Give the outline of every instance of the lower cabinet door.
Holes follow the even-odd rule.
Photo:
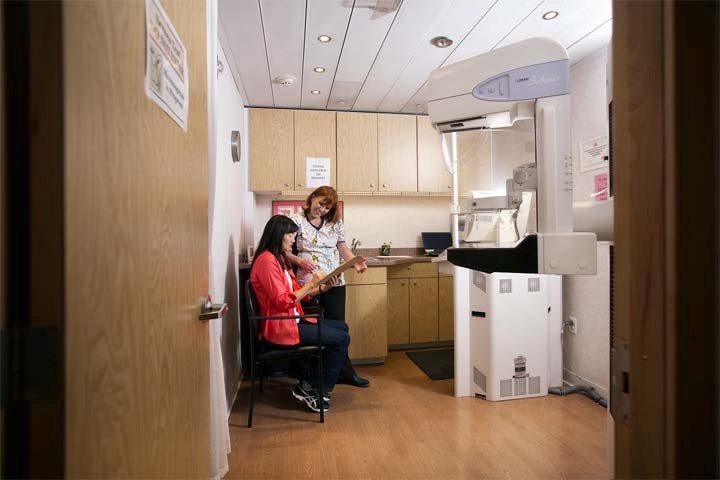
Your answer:
[[[451,276],[442,276],[438,278],[439,290],[438,294],[439,308],[439,341],[449,341],[454,339],[454,278]]]
[[[387,356],[387,290],[385,284],[376,284],[372,285],[347,285],[346,290],[346,321],[350,328],[351,342],[349,352],[350,359],[365,359],[382,358]]]
[[[432,278],[412,278],[408,279],[409,285],[408,295],[409,299],[409,342],[413,343],[438,341],[438,277]]]
[[[387,332],[389,345],[409,344],[408,302],[408,279],[387,279],[388,302],[387,317]]]

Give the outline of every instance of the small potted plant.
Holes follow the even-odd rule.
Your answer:
[[[390,254],[391,242],[386,242],[382,244],[381,249],[381,256],[389,256]]]

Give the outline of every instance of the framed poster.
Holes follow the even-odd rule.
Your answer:
[[[296,213],[302,212],[305,205],[305,200],[298,200],[278,201],[272,200],[272,215],[282,214],[283,215],[290,216]],[[343,201],[338,201],[337,206],[339,214],[339,218],[343,220]]]

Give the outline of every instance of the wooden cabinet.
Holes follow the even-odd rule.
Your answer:
[[[438,340],[443,341],[450,341],[454,340],[454,277],[441,273],[438,279],[438,298],[439,306],[438,333]]]
[[[391,345],[407,343],[420,343],[438,341],[438,276],[437,265],[433,263],[413,263],[388,267],[388,338]]]
[[[294,183],[294,143],[293,136],[294,126],[293,111],[289,110],[263,109],[251,109],[249,113],[250,123],[249,127],[250,133],[249,145],[250,163],[250,191],[273,191],[292,190]]]
[[[368,269],[365,273],[359,274],[354,271],[345,272],[346,288],[346,321],[350,328],[351,343],[349,350],[349,358],[354,361],[383,361],[387,354],[387,305],[386,268],[379,267]]]
[[[326,111],[295,110],[294,115],[294,191],[312,191],[315,187],[307,188],[307,157],[320,158],[329,158],[331,178],[330,185],[336,186],[337,167],[336,162],[336,112]]]
[[[339,191],[364,192],[378,192],[378,146],[377,113],[337,112],[337,178]]]
[[[379,114],[377,118],[378,157],[379,192],[414,192],[418,191],[417,176],[418,167],[417,156],[417,136],[416,117],[412,115],[388,114]]]
[[[408,299],[408,279],[404,278],[398,279],[387,279],[387,295],[388,299],[387,316],[387,337],[389,345],[399,345],[409,343],[409,322]]]
[[[417,116],[417,158],[418,192],[452,193],[452,176],[446,171],[441,144],[441,136],[431,125],[429,117],[425,116]]]

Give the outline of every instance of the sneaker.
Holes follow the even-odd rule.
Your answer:
[[[317,396],[314,389],[310,388],[304,388],[303,383],[299,382],[292,390],[292,395],[297,399],[305,403],[309,409],[315,412],[320,412],[320,409],[317,404]],[[329,399],[323,395],[322,409],[327,412],[330,408]]]

